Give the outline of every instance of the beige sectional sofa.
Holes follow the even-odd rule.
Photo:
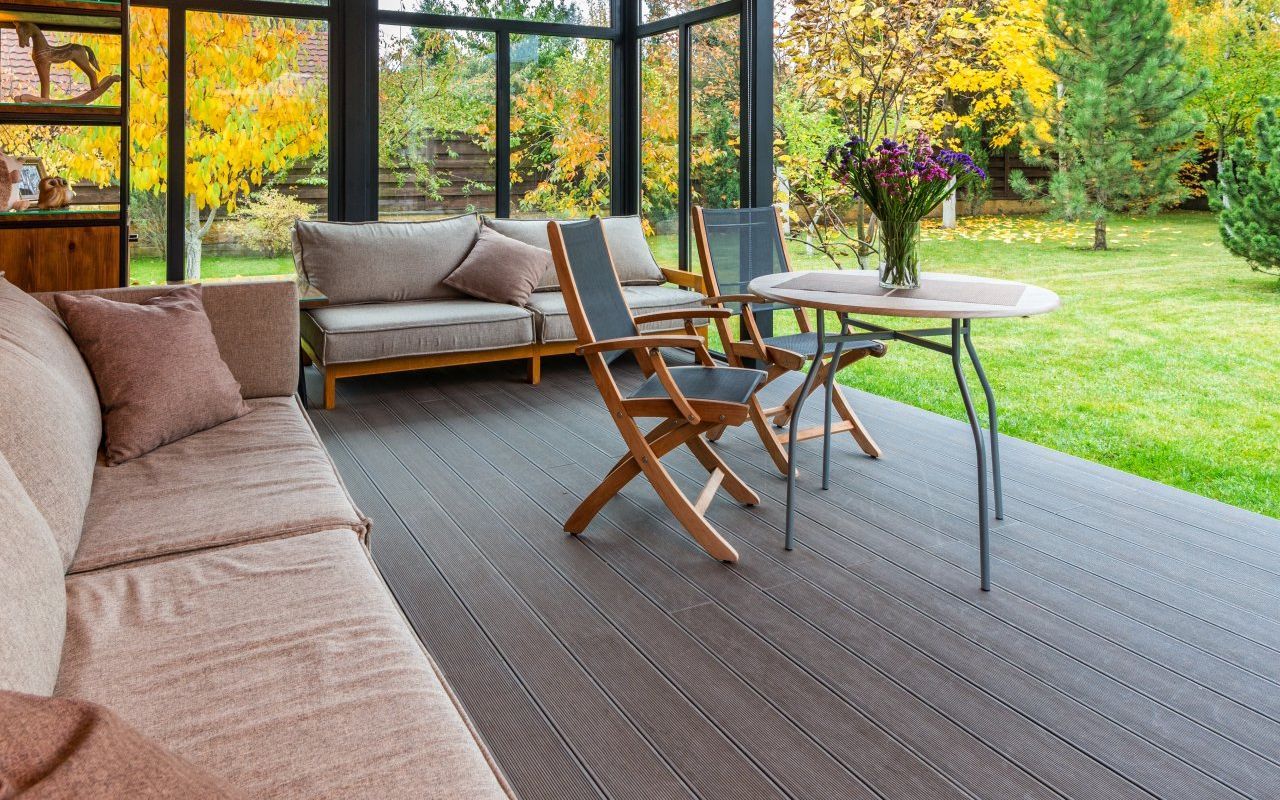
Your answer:
[[[90,373],[46,297],[29,297],[0,278],[0,650],[0,690],[80,698],[104,704],[146,735],[254,797],[504,798],[511,792],[446,684],[384,586],[364,544],[370,522],[355,508],[293,390],[296,382],[298,327],[296,291],[292,283],[209,284],[202,292],[220,350],[253,410],[243,417],[160,448],[122,466],[106,467],[99,456],[102,417]],[[99,292],[113,299],[137,302],[165,289],[134,288]]]
[[[530,382],[538,383],[541,357],[574,352],[576,341],[553,268],[545,274],[526,306],[506,305],[468,297],[442,283],[470,252],[482,224],[511,238],[548,250],[547,220],[489,219],[472,214],[425,222],[342,223],[299,221],[292,234],[295,263],[301,282],[325,296],[328,305],[303,311],[301,324],[302,348],[324,376],[324,406],[332,409],[336,399],[335,381],[344,377],[443,366],[518,359],[527,360]],[[635,314],[702,307],[701,278],[693,273],[659,267],[650,252],[637,217],[610,217],[603,221],[627,300]],[[670,329],[672,322],[646,325],[645,331]]]

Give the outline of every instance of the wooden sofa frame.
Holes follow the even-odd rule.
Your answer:
[[[323,407],[328,410],[336,406],[336,381],[345,378],[453,366],[469,365],[514,360],[527,360],[527,381],[536,386],[540,381],[542,357],[574,354],[579,344],[575,341],[540,343],[493,349],[397,357],[358,362],[323,365],[306,340],[301,340],[302,363],[314,365],[323,377]],[[660,267],[666,281],[680,287],[703,293],[704,282],[702,276],[690,271]],[[708,331],[707,323],[696,328],[705,341]],[[654,331],[654,333],[684,333],[684,328],[674,328],[669,331]]]

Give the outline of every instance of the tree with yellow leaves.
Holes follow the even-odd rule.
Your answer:
[[[327,87],[323,76],[306,76],[301,67],[304,46],[314,37],[323,36],[322,23],[192,11],[187,18],[186,219],[185,278],[200,277],[202,241],[221,212],[231,213],[256,190],[298,163],[322,153],[327,145]],[[129,146],[133,197],[159,199],[167,192],[168,76],[167,11],[139,6],[131,11]],[[5,142],[16,151],[39,155],[52,170],[106,187],[119,181],[119,140],[116,128],[24,128],[11,135],[26,136],[25,143]],[[105,74],[120,71],[119,43],[97,35],[92,41]],[[119,102],[115,88],[102,102]]]

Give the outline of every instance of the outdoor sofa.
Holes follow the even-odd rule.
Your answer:
[[[538,383],[541,357],[572,353],[578,345],[553,268],[546,271],[526,304],[516,306],[468,297],[443,282],[467,258],[483,224],[502,235],[548,251],[547,220],[495,219],[468,214],[446,219],[421,222],[346,223],[299,221],[293,231],[294,260],[301,283],[326,297],[326,305],[301,312],[301,337],[303,352],[324,376],[324,408],[333,408],[336,398],[335,381],[344,377],[505,360],[527,360],[529,381]],[[645,239],[639,217],[605,218],[606,233],[629,306],[636,315],[702,307],[701,277],[690,272],[658,267]],[[681,330],[678,322],[664,321],[643,326],[642,331]]]
[[[106,466],[99,450],[103,423],[94,381],[48,296],[28,296],[0,278],[0,509],[0,689],[32,695],[77,698],[101,704],[155,742],[254,797],[506,798],[512,795],[453,694],[387,591],[366,549],[369,522],[354,505],[294,392],[297,374],[298,300],[293,282],[208,284],[202,294],[219,350],[252,410],[244,416],[168,444],[120,466]],[[170,290],[165,286],[96,291],[110,299],[137,302]],[[41,732],[12,730],[13,720],[0,719],[0,741],[28,743]],[[104,783],[94,796],[115,796]]]

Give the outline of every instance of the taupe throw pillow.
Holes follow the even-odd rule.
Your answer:
[[[462,262],[444,281],[445,285],[477,298],[520,306],[525,305],[544,274],[553,268],[553,260],[549,251],[503,235],[487,227],[482,227],[472,250]]]
[[[241,796],[223,782],[204,770],[170,752],[125,723],[108,709],[90,702],[0,691],[0,798],[29,797],[56,800],[86,798],[127,798],[137,800],[208,798],[212,800]]]
[[[103,425],[107,462],[115,466],[176,440],[246,414],[250,410],[241,395],[240,387],[219,353],[202,301],[200,286],[186,286],[138,303],[118,302],[94,295],[56,294],[55,302],[94,378],[104,416]]]

